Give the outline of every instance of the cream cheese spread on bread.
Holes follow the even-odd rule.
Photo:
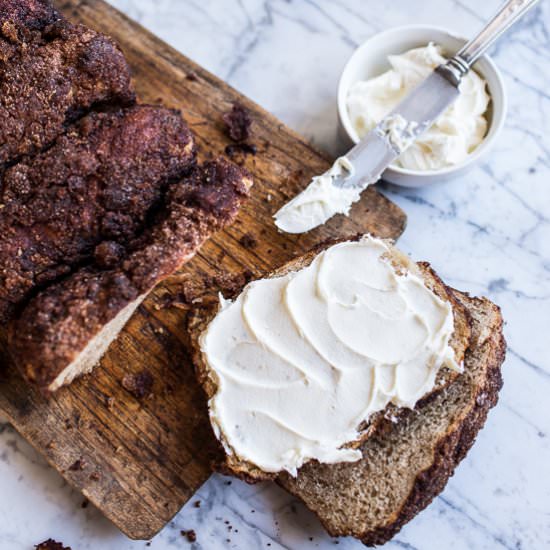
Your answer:
[[[411,407],[434,387],[437,372],[444,366],[461,371],[450,342],[454,327],[452,306],[427,287],[415,265],[408,260],[392,261],[390,245],[367,235],[360,240],[336,244],[317,255],[309,266],[282,276],[250,282],[233,302],[221,299],[220,310],[200,337],[201,352],[218,389],[209,402],[210,419],[217,437],[229,452],[269,473],[286,470],[294,476],[302,464],[312,459],[325,463],[352,462],[361,459],[360,450],[345,446],[360,439],[360,427],[373,413],[384,410],[390,402],[399,407]]]
[[[347,187],[339,187],[334,184],[334,179],[342,177],[349,177],[354,175],[354,168],[351,162],[345,157],[339,157],[327,172],[314,178],[307,188],[284,206],[274,215],[275,223],[278,228],[288,233],[300,233],[308,231],[323,224],[336,214],[349,214],[352,204],[359,200],[362,189],[353,186]]]
[[[464,77],[460,87],[460,94],[458,98],[427,132],[422,135],[401,154],[394,164],[399,167],[419,171],[430,171],[437,170],[460,163],[480,145],[484,138],[488,127],[486,113],[490,101],[485,80],[472,70]],[[347,107],[352,124],[360,140],[379,123],[419,84],[438,66],[446,62],[442,49],[433,42],[424,47],[413,49],[403,54],[389,56],[390,70],[370,80],[357,82],[350,88],[347,99]]]

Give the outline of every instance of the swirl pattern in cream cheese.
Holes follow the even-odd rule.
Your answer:
[[[360,450],[344,447],[359,438],[358,427],[373,414],[391,403],[401,407],[413,407],[418,400],[433,388],[438,371],[443,365],[460,370],[449,342],[454,329],[452,307],[426,287],[420,276],[410,271],[400,274],[388,259],[389,249],[385,242],[366,236],[361,241],[340,243],[319,254],[308,267],[277,278],[260,280],[249,284],[234,302],[222,301],[221,309],[200,339],[204,359],[216,378],[218,389],[209,404],[211,422],[226,450],[268,472],[287,471],[294,475],[301,465],[313,458],[326,463],[357,461],[361,456]]]

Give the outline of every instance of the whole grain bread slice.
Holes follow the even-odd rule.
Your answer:
[[[499,308],[486,299],[471,298],[463,294],[455,293],[456,298],[467,308],[472,322],[472,342],[465,355],[465,372],[446,388],[394,424],[387,422],[362,447],[363,459],[354,463],[327,465],[311,462],[303,467],[295,478],[283,473],[276,482],[299,498],[315,513],[332,536],[354,536],[370,547],[387,542],[410,520],[430,503],[443,489],[448,480],[473,443],[487,416],[488,410],[496,404],[502,383],[500,367],[504,359],[506,345],[502,333],[502,319]]]
[[[451,303],[454,315],[454,331],[450,343],[455,352],[457,362],[462,362],[470,342],[471,333],[469,317],[465,308],[427,263],[415,263],[397,249],[390,245],[391,254],[388,258],[398,271],[415,273],[421,277],[429,288],[442,299]],[[189,316],[188,326],[196,374],[209,400],[217,393],[217,377],[209,368],[202,355],[199,342],[200,337],[219,310],[218,301],[211,296],[196,306]],[[263,480],[276,479],[277,473],[264,472],[255,465],[234,454],[222,452],[223,460],[214,466],[221,472],[239,477],[251,483]],[[374,414],[363,425],[359,426],[360,436],[358,440],[350,443],[349,447],[359,447],[361,443],[373,435],[386,418],[398,419],[405,411],[390,404],[385,410]],[[307,267],[319,253],[335,242],[331,242],[320,245],[304,255],[293,260],[271,273],[266,274],[265,278],[275,278]],[[422,398],[421,402],[426,400],[453,382],[459,373],[443,367],[438,374],[433,390]],[[220,291],[227,298],[236,297],[245,287],[233,288],[229,285],[225,289],[222,283]],[[361,235],[353,238],[360,239]]]

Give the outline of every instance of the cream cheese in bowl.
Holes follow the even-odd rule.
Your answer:
[[[487,132],[488,124],[486,115],[490,100],[486,81],[474,71],[470,71],[464,78],[460,86],[460,95],[456,101],[436,122],[427,132],[406,148],[394,164],[399,167],[417,171],[427,171],[438,170],[461,163],[481,144]],[[376,77],[353,84],[349,90],[347,97],[347,107],[351,122],[359,138],[363,137],[388,115],[398,104],[438,66],[445,63],[446,59],[440,46],[430,42],[427,46],[412,49],[400,55],[389,55],[388,59],[391,69]]]
[[[391,28],[372,36],[354,51],[344,68],[339,82],[337,103],[343,150],[357,144],[368,129],[387,117],[400,100],[412,90],[413,84],[422,81],[437,64],[459,51],[468,41],[452,31],[428,24],[413,24]],[[476,63],[473,71],[463,84],[459,100],[419,142],[408,148],[398,161],[390,165],[381,176],[386,181],[406,187],[418,187],[455,180],[463,176],[487,155],[495,144],[505,122],[507,107],[507,98],[503,79],[498,68],[488,55],[484,55]],[[394,119],[394,128],[386,128],[393,136],[399,135],[404,126]]]

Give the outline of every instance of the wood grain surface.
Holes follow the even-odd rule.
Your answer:
[[[56,3],[67,17],[114,37],[122,47],[132,68],[140,102],[160,103],[181,109],[196,137],[202,159],[223,153],[230,142],[225,135],[222,114],[238,99],[253,115],[252,141],[258,153],[241,158],[256,180],[252,196],[232,227],[212,238],[182,271],[157,288],[142,305],[92,375],[85,377],[47,400],[26,385],[11,366],[0,337],[2,365],[0,369],[0,408],[24,437],[75,487],[132,539],[151,539],[177,512],[211,474],[210,462],[215,447],[207,419],[204,399],[194,377],[186,347],[185,308],[181,303],[192,286],[212,275],[248,271],[257,275],[276,267],[324,240],[368,231],[380,236],[397,238],[404,229],[406,218],[400,209],[371,188],[355,206],[350,220],[340,217],[304,236],[289,236],[278,233],[270,217],[286,201],[307,184],[311,176],[327,169],[330,160],[268,113],[100,0],[61,0]],[[153,383],[150,395],[139,398],[123,386],[124,377],[145,372],[151,373]]]

